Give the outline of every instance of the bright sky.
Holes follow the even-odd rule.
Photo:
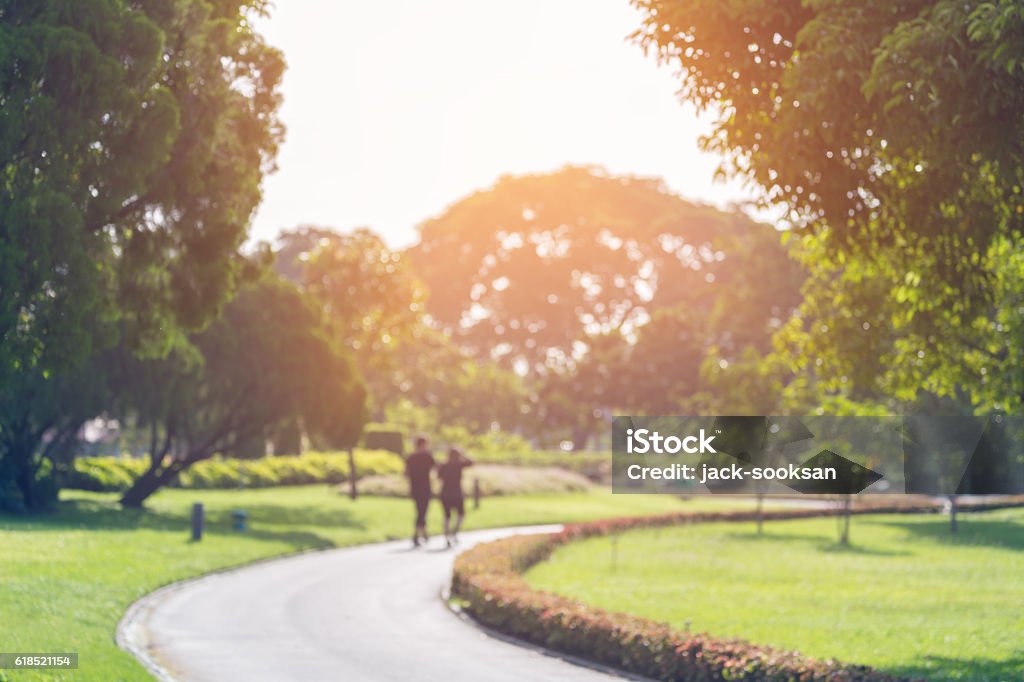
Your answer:
[[[639,26],[639,14],[624,0],[393,0],[387,3],[350,0],[278,0],[271,17],[258,25],[271,44],[283,49],[289,66],[283,86],[284,102],[281,114],[289,132],[279,156],[279,171],[265,181],[265,199],[255,220],[254,239],[272,239],[281,229],[309,223],[345,230],[360,226],[371,226],[396,248],[416,241],[416,225],[473,191],[492,185],[501,174],[552,171],[566,164],[599,164],[616,173],[662,176],[672,190],[686,197],[720,205],[747,197],[738,184],[713,183],[716,158],[698,151],[697,138],[709,125],[676,98],[677,81],[625,37]]]

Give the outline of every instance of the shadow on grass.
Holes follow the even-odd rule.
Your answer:
[[[948,516],[933,520],[910,522],[897,519],[865,519],[864,523],[882,525],[900,529],[917,538],[952,546],[983,546],[1020,551],[1024,551],[1024,523],[994,518],[999,512],[976,513],[959,515],[958,533],[951,534]]]
[[[843,554],[865,556],[895,557],[912,556],[913,552],[906,550],[893,551],[874,548],[858,544],[854,536],[849,545],[842,545],[837,540],[827,539],[820,536],[814,536],[766,531],[760,535],[754,532],[738,533],[728,533],[725,537],[746,542],[772,542],[776,541],[799,542],[814,547],[818,552],[833,554]]]
[[[268,504],[243,504],[238,507],[248,514],[249,524],[255,526],[266,524],[277,526],[307,526],[329,528],[345,528],[363,530],[367,527],[364,522],[355,518],[349,509],[335,509],[313,506],[291,506]],[[230,528],[232,509],[208,509],[206,516],[208,523],[217,524],[225,524]]]
[[[915,679],[925,679],[931,682],[942,682],[956,680],[977,680],[978,682],[1020,680],[1024,679],[1024,655],[1018,655],[1006,660],[993,660],[982,658],[966,658],[960,659],[938,656],[925,656],[913,662],[900,666],[886,666],[883,671],[893,675]]]
[[[0,529],[17,532],[126,531],[149,530],[179,534],[183,543],[189,542],[190,522],[188,511],[174,512],[144,509],[122,509],[117,503],[94,500],[71,500],[60,502],[53,510],[25,516],[0,515]],[[206,535],[235,536],[258,540],[282,542],[295,549],[326,548],[335,546],[335,542],[314,532],[310,528],[344,528],[364,530],[367,526],[345,509],[330,510],[311,507],[290,507],[278,505],[244,505],[245,510],[248,514],[248,530],[241,532],[233,529],[230,509],[212,509],[207,511],[204,531]]]
[[[123,509],[115,503],[96,500],[78,499],[59,502],[53,509],[26,515],[0,515],[0,528],[16,531],[54,531],[83,530],[178,530],[188,528],[188,519],[184,515],[159,512],[142,509]]]

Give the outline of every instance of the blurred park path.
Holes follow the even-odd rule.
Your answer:
[[[436,537],[424,548],[412,550],[407,540],[304,554],[216,574],[153,593],[134,605],[119,630],[119,641],[141,659],[159,678],[189,681],[222,680],[442,680],[610,680],[613,676],[492,637],[451,613],[440,597],[448,583],[456,552],[443,550],[443,538]],[[459,549],[520,532],[554,531],[557,526],[466,532]]]

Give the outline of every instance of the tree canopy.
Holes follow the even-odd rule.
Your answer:
[[[787,206],[795,226],[830,230],[838,242],[864,242],[871,248],[899,237],[972,237],[983,246],[986,237],[1011,226],[1018,229],[1024,217],[992,215],[992,199],[1010,200],[1021,183],[1024,124],[1019,114],[1024,103],[1024,19],[1016,2],[957,2],[953,0],[814,0],[791,0],[759,5],[736,0],[634,0],[646,17],[637,39],[680,72],[686,99],[722,113],[705,146],[727,157],[726,172],[745,174],[765,188],[765,202]]]
[[[46,0],[38,2],[0,2],[0,386],[0,455],[6,468],[27,482],[42,465],[40,445],[48,426],[43,418],[32,414],[34,397],[49,394],[58,375],[74,371],[86,357],[119,339],[136,353],[158,357],[212,320],[248,267],[238,252],[258,200],[263,173],[272,167],[282,130],[276,114],[284,60],[251,29],[250,19],[265,9],[263,0],[143,0]],[[5,493],[4,500],[20,505],[28,494],[22,484],[20,493]]]
[[[396,363],[399,348],[417,342],[422,335],[424,288],[402,253],[389,248],[378,235],[365,228],[342,233],[327,228],[304,226],[283,233],[279,238],[275,261],[278,271],[301,287],[321,308],[333,339],[352,351],[362,373],[367,380],[377,410],[403,381],[403,368]]]
[[[1007,318],[1019,307],[1019,294],[1009,292],[1007,274],[1020,268],[1011,255],[1020,250],[1024,215],[1024,61],[1024,15],[1016,1],[958,2],[951,0],[800,0],[755,4],[734,0],[634,0],[645,16],[636,40],[679,70],[684,98],[719,113],[718,123],[704,146],[726,156],[723,173],[748,177],[763,189],[764,204],[785,207],[810,275],[802,313],[780,341],[799,371],[813,374],[828,393],[859,399],[918,400],[921,390],[997,410],[1019,403],[1019,379],[1002,383],[1009,393],[993,396],[991,371],[1014,371],[1005,361],[1014,356]]]
[[[526,371],[543,373],[548,368],[568,365],[587,348],[585,337],[618,332],[631,336],[661,307],[684,306],[706,319],[720,296],[764,297],[744,313],[743,328],[762,330],[772,316],[782,318],[794,303],[800,276],[770,228],[754,224],[739,213],[727,213],[681,200],[655,179],[612,176],[600,169],[569,167],[555,173],[502,178],[493,188],[470,195],[422,226],[420,243],[412,250],[413,264],[430,291],[426,310],[452,337],[482,356],[490,356]],[[733,254],[748,250],[765,264],[762,268],[752,259],[733,260]]]
[[[138,359],[122,353],[120,367],[114,370],[128,399],[128,409],[137,412],[136,421],[151,430],[150,468],[121,499],[126,506],[139,506],[149,495],[191,465],[257,437],[268,438],[274,427],[287,420],[300,419],[306,430],[336,447],[350,447],[357,442],[367,416],[363,383],[349,355],[339,350],[326,334],[319,312],[290,284],[271,279],[245,289],[225,308],[223,316],[192,340],[198,354],[174,353],[164,359]]]
[[[411,249],[412,262],[429,290],[425,307],[433,323],[482,362],[497,362],[523,376],[530,391],[529,409],[536,436],[550,442],[552,433],[564,433],[578,449],[586,445],[613,409],[638,413],[672,413],[702,407],[694,398],[704,389],[701,370],[711,352],[717,361],[771,350],[771,335],[782,326],[799,303],[799,290],[804,274],[772,227],[753,222],[738,211],[728,212],[684,201],[654,179],[614,176],[595,168],[569,167],[554,173],[503,178],[493,187],[463,199],[421,227],[421,241]]]

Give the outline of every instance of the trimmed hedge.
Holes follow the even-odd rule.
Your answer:
[[[199,462],[180,474],[174,486],[189,489],[214,489],[255,488],[323,483],[335,484],[348,481],[349,476],[348,453],[309,452],[302,455],[267,457],[249,460],[216,458]],[[64,479],[64,487],[97,492],[124,492],[146,469],[149,461],[144,458],[96,457],[76,459],[73,470]],[[403,460],[394,453],[378,450],[355,450],[355,457],[358,477],[394,474],[403,471]]]
[[[550,467],[534,467],[487,464],[478,464],[464,471],[463,478],[463,492],[468,496],[472,494],[474,480],[479,482],[482,497],[489,497],[515,495],[568,493],[589,491],[592,487],[591,482],[583,476],[566,470]],[[360,493],[368,495],[399,497],[407,497],[409,493],[409,484],[403,475],[393,475],[368,477],[360,480]],[[436,495],[440,493],[440,482],[436,476],[432,479],[432,487]]]
[[[366,449],[377,450],[386,450],[401,455],[405,455],[405,437],[402,430],[386,424],[367,425],[364,430],[363,437],[363,444]]]
[[[673,630],[669,625],[628,614],[607,612],[558,595],[533,590],[520,574],[549,556],[558,546],[577,539],[613,534],[633,528],[720,521],[755,521],[756,511],[680,513],[650,517],[620,518],[566,526],[562,532],[543,535],[515,536],[475,547],[456,558],[451,593],[465,602],[465,610],[483,624],[504,633],[561,652],[586,658],[637,674],[663,680],[706,682],[714,680],[743,680],[763,682],[889,682],[908,679],[890,676],[867,667],[812,659],[801,654],[755,645],[741,640],[723,639]],[[937,511],[937,504],[866,505],[853,509],[853,514]],[[839,510],[800,509],[763,511],[764,520],[796,519],[839,514]]]

